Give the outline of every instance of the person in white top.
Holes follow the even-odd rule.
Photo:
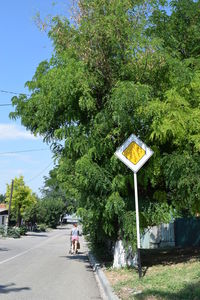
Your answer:
[[[78,227],[76,222],[75,224],[74,222],[73,227],[71,231],[71,248],[72,246],[71,253],[72,253],[76,254],[77,252],[77,248],[79,241],[79,232]]]

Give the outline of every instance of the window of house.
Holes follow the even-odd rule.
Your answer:
[[[5,216],[2,216],[2,225],[6,224],[5,223]]]

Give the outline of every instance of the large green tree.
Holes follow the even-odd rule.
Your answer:
[[[155,96],[147,106],[145,110],[145,115],[150,122],[150,138],[159,148],[159,156],[161,163],[161,176],[164,180],[164,188],[167,192],[167,198],[179,212],[189,215],[194,215],[200,211],[200,182],[199,178],[200,170],[199,157],[200,145],[200,43],[200,2],[189,0],[178,0],[174,1],[170,1],[171,9],[171,14],[167,15],[166,11],[158,10],[154,11],[151,20],[154,25],[149,30],[150,35],[161,38],[162,46],[159,53],[162,57],[162,63],[159,67],[159,73],[163,75],[160,80],[156,79],[162,86],[156,91]],[[153,71],[158,73],[158,67]]]
[[[183,0],[171,1],[170,15],[164,6],[166,1],[150,0],[126,0],[98,1],[81,0],[74,3],[74,20],[71,24],[66,18],[56,17],[52,19],[49,35],[54,45],[54,53],[50,61],[44,61],[40,63],[32,80],[26,83],[32,96],[21,95],[12,99],[15,110],[10,116],[14,118],[20,117],[23,125],[36,134],[42,135],[45,141],[51,143],[59,159],[57,174],[58,181],[65,189],[67,197],[75,199],[84,220],[85,228],[95,242],[104,241],[109,235],[114,241],[119,233],[127,239],[135,241],[135,225],[133,182],[133,174],[114,157],[115,149],[133,132],[154,149],[154,155],[138,175],[141,218],[141,225],[145,226],[168,220],[172,212],[195,214],[199,209],[199,181],[197,177],[199,170],[200,131],[199,92],[199,47],[194,48],[190,45],[195,45],[199,39],[199,21],[194,22],[199,13],[199,1]],[[64,139],[63,150],[58,143]],[[187,172],[183,172],[187,164]]]

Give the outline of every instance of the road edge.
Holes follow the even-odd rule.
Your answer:
[[[88,255],[90,263],[97,277],[99,283],[104,293],[104,296],[109,300],[120,300],[114,292],[106,276],[103,271],[99,262],[98,263],[94,255],[91,251],[88,251]]]

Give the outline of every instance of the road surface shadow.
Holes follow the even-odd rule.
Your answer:
[[[61,227],[58,227],[55,229],[60,230],[69,230],[70,228],[65,227],[67,226],[63,227],[65,226]]]
[[[88,256],[86,255],[84,255],[80,253],[75,255],[74,254],[70,254],[65,256],[67,259],[74,260],[86,261],[87,260],[88,262]]]
[[[5,285],[0,285],[0,294],[6,294],[12,292],[19,292],[23,290],[31,290],[31,288],[27,287],[20,287],[22,288],[13,287],[16,285],[13,283]]]
[[[44,234],[31,233],[27,233],[26,236],[39,237],[48,237],[48,235]]]
[[[9,249],[7,248],[0,248],[0,251],[9,251]]]
[[[80,253],[73,255],[75,254],[69,254],[65,256],[59,256],[63,258],[64,257],[69,260],[72,260],[86,263],[87,264],[89,265],[85,267],[89,269],[92,269],[89,263],[89,259],[87,254],[84,253],[86,252],[78,252]]]
[[[82,255],[80,252],[79,254],[73,255],[67,255],[66,258],[70,260],[73,260],[77,262],[83,262],[85,265],[86,270],[89,272],[93,272],[93,269],[89,261],[88,255]]]

